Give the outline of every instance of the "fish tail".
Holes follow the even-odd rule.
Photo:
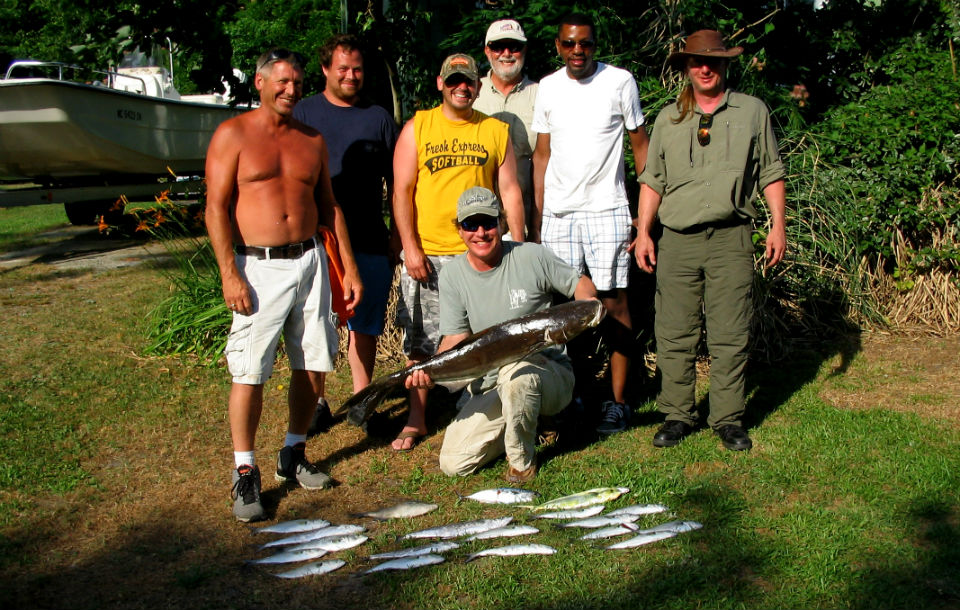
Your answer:
[[[347,401],[343,404],[342,409],[347,411],[347,421],[356,426],[362,426],[376,408],[386,397],[394,384],[378,383],[373,383],[355,394]]]

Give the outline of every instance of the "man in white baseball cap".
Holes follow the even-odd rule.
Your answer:
[[[531,130],[534,106],[538,85],[522,73],[527,50],[527,38],[519,23],[511,18],[491,22],[485,37],[484,51],[491,68],[487,76],[481,78],[482,86],[473,108],[508,124],[517,163],[517,175],[522,193],[529,240],[537,237],[531,233],[532,226],[539,226],[539,222],[532,224],[533,205],[532,158],[536,137]]]

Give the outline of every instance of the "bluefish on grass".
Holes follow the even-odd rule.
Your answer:
[[[475,501],[486,504],[508,504],[527,503],[534,502],[540,495],[538,492],[519,488],[496,488],[490,489],[482,490],[466,496],[461,496],[461,498]]]
[[[422,370],[436,383],[454,391],[493,370],[522,359],[547,347],[565,343],[581,332],[598,324],[606,312],[599,300],[578,300],[520,317],[491,327],[469,336],[454,347],[416,364],[377,379],[345,402],[342,408],[348,411],[347,421],[360,427],[378,405],[396,388],[402,387],[405,380],[413,371]]]
[[[470,541],[491,539],[505,537],[511,537],[535,534],[541,531],[535,527],[527,525],[511,525],[478,533],[466,538],[465,541],[470,542]]]
[[[458,548],[460,545],[451,541],[440,541],[416,547],[396,550],[370,555],[368,559],[375,560],[397,559],[430,554],[437,554]]]
[[[424,515],[437,509],[439,505],[435,504],[415,501],[405,501],[393,506],[367,512],[355,514],[354,516],[371,518],[379,520],[387,520],[394,519],[411,518]]]
[[[493,519],[486,519],[450,524],[413,532],[404,535],[401,539],[429,538],[447,539],[476,534],[485,531],[505,526],[513,520],[511,516]]]
[[[444,559],[442,556],[434,554],[427,554],[410,557],[396,559],[379,564],[367,570],[364,574],[369,574],[381,571],[394,570],[404,570],[442,563]]]
[[[542,544],[520,544],[491,548],[480,551],[469,556],[466,561],[469,562],[479,557],[494,556],[510,556],[529,555],[533,554],[540,555],[548,555],[557,553],[555,548]]]
[[[316,530],[329,526],[331,522],[321,519],[297,519],[283,522],[267,526],[251,528],[252,532],[258,534],[266,533],[277,534],[290,534]]]
[[[617,499],[622,495],[629,492],[629,489],[624,487],[606,487],[602,488],[597,488],[574,494],[554,499],[535,506],[524,506],[536,511],[571,510],[608,502]]]
[[[321,575],[338,569],[347,563],[342,560],[337,559],[312,563],[287,571],[273,574],[274,577],[289,579],[299,578],[314,575]]]

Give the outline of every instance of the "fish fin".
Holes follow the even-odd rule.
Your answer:
[[[362,426],[376,408],[387,396],[395,384],[382,383],[373,383],[355,394],[342,405],[341,411],[347,411],[347,421],[356,426]]]

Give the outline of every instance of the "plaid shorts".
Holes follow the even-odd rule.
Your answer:
[[[434,269],[426,282],[415,281],[408,275],[405,265],[401,264],[400,286],[402,298],[398,304],[396,314],[396,325],[404,329],[403,351],[408,357],[414,355],[431,356],[435,354],[441,338],[439,327],[439,301],[438,278],[441,267],[455,257],[451,255],[427,257]]]
[[[630,255],[627,249],[630,243],[632,220],[628,206],[622,206],[615,209],[601,212],[573,212],[557,215],[544,211],[541,230],[541,243],[549,248],[563,261],[579,270],[581,274],[588,273],[599,291],[627,287],[630,262]]]

